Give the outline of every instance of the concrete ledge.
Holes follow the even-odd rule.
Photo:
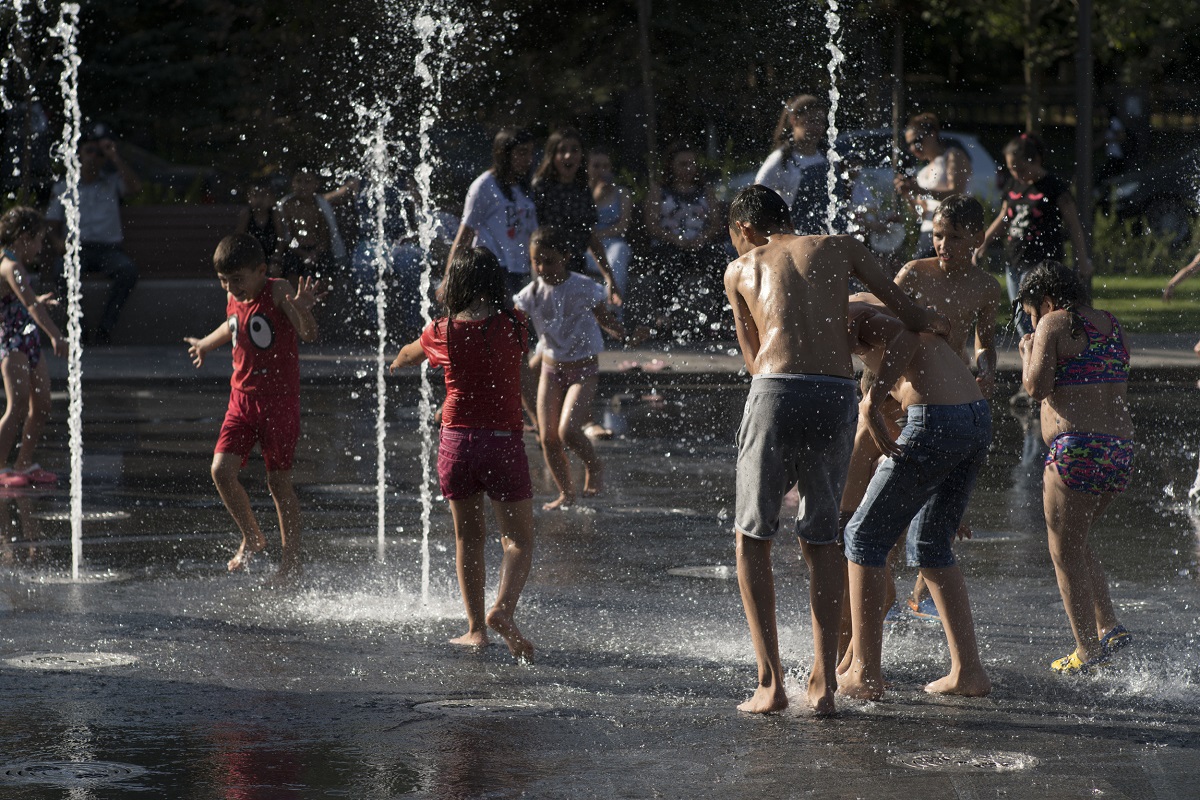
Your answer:
[[[112,333],[112,345],[176,345],[185,336],[202,336],[212,331],[224,318],[225,294],[216,277],[200,279],[141,279],[133,291]],[[84,278],[82,300],[85,326],[95,325],[102,315],[110,284],[106,279]]]

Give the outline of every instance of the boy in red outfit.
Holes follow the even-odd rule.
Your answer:
[[[291,481],[292,462],[300,430],[298,338],[310,343],[318,335],[312,308],[317,300],[312,278],[299,277],[295,291],[286,280],[268,278],[265,254],[256,238],[245,234],[235,234],[222,239],[214,255],[214,266],[223,289],[228,293],[225,322],[203,339],[188,337],[189,353],[197,367],[201,366],[207,353],[227,343],[233,342],[233,369],[229,406],[215,449],[211,471],[222,500],[241,531],[243,541],[228,565],[230,572],[244,569],[253,555],[267,546],[238,475],[255,443],[260,443],[267,473],[267,482],[278,513],[283,551],[276,581],[287,581],[300,573],[300,506]]]

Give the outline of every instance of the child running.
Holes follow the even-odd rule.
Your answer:
[[[45,224],[41,215],[32,208],[18,206],[7,211],[0,219],[0,246],[4,249],[0,264],[0,362],[7,402],[5,413],[0,421],[0,464],[6,464],[21,430],[21,446],[12,467],[0,467],[0,488],[19,488],[57,483],[57,476],[33,461],[34,453],[50,410],[50,381],[46,363],[42,358],[38,327],[47,333],[54,355],[67,355],[67,343],[45,308],[52,303],[52,294],[34,295],[24,265],[37,258],[42,250]]]
[[[300,432],[300,400],[298,339],[311,343],[317,337],[317,326],[311,310],[318,299],[312,277],[299,277],[295,290],[287,281],[268,277],[265,253],[257,239],[247,233],[224,237],[214,253],[214,266],[222,288],[227,291],[226,321],[203,339],[185,337],[194,364],[200,368],[209,352],[228,343],[233,343],[233,368],[229,405],[215,449],[211,472],[221,498],[242,533],[242,542],[227,566],[230,573],[247,568],[253,554],[264,550],[266,542],[238,476],[256,442],[260,443],[267,474],[267,484],[277,510],[282,545],[281,564],[272,582],[281,585],[301,575],[300,535],[300,506],[291,481],[293,459]]]
[[[576,492],[566,448],[573,450],[581,458],[585,470],[584,497],[597,496],[602,490],[602,464],[583,429],[589,421],[599,375],[598,354],[604,349],[601,328],[620,339],[625,338],[624,328],[606,304],[607,291],[592,279],[568,269],[569,245],[557,228],[541,227],[530,238],[530,253],[535,279],[514,297],[515,306],[529,316],[538,335],[541,370],[537,396],[537,414],[544,457],[559,491],[559,497],[543,505],[544,510],[571,507],[576,501]]]
[[[1087,306],[1084,287],[1074,272],[1055,262],[1042,263],[1024,276],[1017,297],[1035,330],[1022,338],[1019,348],[1023,366],[1022,383],[1032,398],[1041,401],[1041,430],[1049,449],[1044,468],[1043,500],[1049,546],[1063,603],[1077,643],[1074,652],[1051,663],[1052,670],[1067,674],[1085,672],[1107,664],[1114,652],[1132,643],[1132,637],[1116,617],[1103,568],[1088,542],[1091,528],[1117,494],[1125,490],[1131,475],[1134,430],[1126,398],[1129,358],[1121,327],[1114,315]]]
[[[849,563],[853,661],[838,681],[840,694],[861,699],[879,699],[884,692],[881,658],[887,577],[885,569],[888,553],[911,521],[916,541],[916,559],[942,620],[951,657],[950,673],[924,687],[930,693],[984,696],[992,687],[979,658],[969,600],[961,571],[950,548],[992,437],[990,407],[960,356],[940,336],[911,334],[870,295],[854,295],[849,305],[850,341],[854,351],[877,377],[860,404],[860,413],[878,447],[888,457],[872,477],[865,498],[845,528],[845,553]],[[907,422],[898,439],[891,439],[882,410],[890,392],[907,413]]]
[[[391,365],[392,371],[428,360],[432,366],[444,366],[447,397],[443,410],[438,466],[440,488],[450,505],[455,528],[457,574],[469,624],[467,633],[450,641],[454,644],[479,648],[488,645],[487,626],[499,633],[515,658],[532,659],[534,645],[523,637],[512,618],[530,570],[533,548],[532,486],[522,436],[520,370],[528,339],[526,317],[509,306],[506,271],[489,249],[461,247],[447,267],[444,300],[449,315],[431,322],[418,339],[405,346]],[[503,554],[497,600],[484,616],[486,523],[483,493],[490,496],[502,536]]]

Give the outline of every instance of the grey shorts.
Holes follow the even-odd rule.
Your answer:
[[[738,436],[735,530],[747,536],[767,541],[777,533],[783,497],[794,484],[799,487],[800,503],[795,532],[801,539],[814,544],[826,544],[838,541],[838,511],[853,445],[857,415],[857,384],[850,379],[819,375],[758,375],[753,378]]]

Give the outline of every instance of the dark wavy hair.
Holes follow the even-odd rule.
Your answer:
[[[499,314],[504,314],[512,323],[514,336],[524,344],[528,340],[523,336],[525,329],[513,311],[511,298],[508,293],[506,272],[492,252],[483,247],[459,248],[449,266],[445,282],[444,303],[449,314],[445,317],[447,343],[450,341],[449,330],[455,315],[468,309],[482,296]],[[483,336],[489,343],[488,330],[497,315],[491,315]]]
[[[814,108],[827,111],[827,102],[812,94],[800,94],[793,97],[785,103],[773,133],[772,142],[775,148],[783,151],[784,158],[788,158],[792,154],[795,144],[792,134],[791,119],[793,115],[803,113]]]
[[[556,130],[550,134],[545,143],[542,159],[535,172],[534,179],[534,184],[543,184],[557,179],[554,160],[558,147],[565,141],[574,140],[580,145],[581,153],[586,152],[582,137],[576,129],[568,127]],[[577,187],[587,190],[587,177],[586,162],[581,160],[580,166],[576,173],[573,183]]]
[[[525,129],[506,127],[498,131],[493,140],[492,149],[492,171],[502,192],[508,200],[512,200],[512,185],[519,185],[525,191],[529,189],[528,175],[517,175],[512,168],[511,160],[512,152],[516,147],[533,141],[533,135]]]
[[[755,183],[740,190],[730,205],[729,212],[729,225],[739,222],[746,223],[761,233],[783,230],[791,233],[793,229],[788,208],[778,193],[766,186]]]
[[[9,247],[21,236],[28,233],[37,233],[44,229],[45,222],[40,212],[30,207],[22,206],[14,206],[4,213],[0,220],[0,246]]]
[[[1013,302],[1013,320],[1024,304],[1037,308],[1046,299],[1050,299],[1056,307],[1068,311],[1071,315],[1071,337],[1077,338],[1084,333],[1083,320],[1079,313],[1078,308],[1087,306],[1087,296],[1085,287],[1076,273],[1059,262],[1047,260],[1039,263],[1022,278],[1016,298]]]
[[[1022,133],[1009,141],[1003,149],[1003,155],[1011,155],[1015,158],[1029,162],[1043,163],[1046,152],[1045,147],[1039,137],[1030,133]]]
[[[953,227],[975,232],[983,231],[986,226],[985,214],[982,205],[973,197],[963,194],[954,194],[944,199],[934,213],[934,217],[943,219]]]

